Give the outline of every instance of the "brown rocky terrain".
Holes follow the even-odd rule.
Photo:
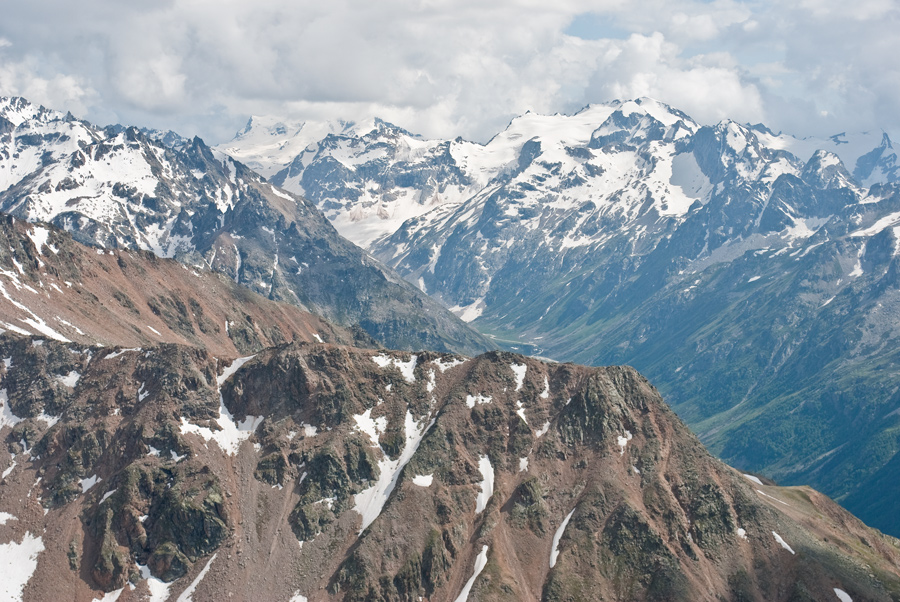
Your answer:
[[[348,600],[695,600],[900,600],[900,542],[867,527],[816,491],[759,484],[712,458],[643,377],[628,367],[590,368],[494,352],[471,359],[443,354],[372,351],[331,344],[287,343],[236,361],[197,347],[171,344],[116,351],[9,334],[0,336],[0,475],[0,564],[15,557],[15,578],[4,584],[13,599],[36,600]]]
[[[84,344],[117,345],[128,347],[174,343],[203,347],[215,354],[233,356],[294,340],[312,342],[368,343],[372,340],[359,330],[356,335],[292,305],[267,300],[219,274],[140,251],[95,249],[74,241],[69,234],[47,225],[31,224],[0,214],[0,329]]]

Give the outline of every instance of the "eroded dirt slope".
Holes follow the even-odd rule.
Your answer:
[[[363,332],[357,335],[288,304],[270,301],[215,273],[191,267],[141,251],[95,249],[75,242],[69,235],[51,226],[28,223],[0,214],[0,330],[81,343],[135,347],[165,343],[176,343],[205,347],[215,354],[236,355],[295,340],[311,342],[321,341],[362,344],[371,341]]]

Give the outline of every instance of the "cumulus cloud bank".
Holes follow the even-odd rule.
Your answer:
[[[894,0],[790,0],[786,1],[616,0],[571,1],[496,0],[489,5],[471,0],[338,0],[326,3],[303,0],[138,0],[126,3],[109,0],[32,0],[5,7],[0,29],[0,94],[14,94],[103,123],[117,122],[173,129],[187,135],[198,134],[215,143],[229,138],[250,114],[270,114],[303,119],[358,119],[376,115],[425,135],[486,140],[515,115],[530,110],[544,113],[571,112],[591,102],[650,95],[708,123],[727,117],[804,135],[882,128],[900,130],[900,36],[893,35],[900,23],[900,8]]]

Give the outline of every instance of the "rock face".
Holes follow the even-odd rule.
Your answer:
[[[729,121],[703,127],[676,109],[648,99],[591,106],[575,115],[522,115],[484,146],[457,141],[422,141],[387,125],[337,132],[295,154],[289,144],[280,151],[294,156],[257,153],[253,159],[275,173],[291,160],[286,186],[300,186],[348,236],[369,235],[372,220],[395,229],[390,212],[419,211],[398,229],[369,243],[372,253],[509,349],[591,365],[630,364],[647,376],[711,449],[730,463],[790,483],[812,483],[882,529],[900,535],[900,498],[872,485],[900,478],[896,377],[900,333],[897,329],[897,238],[900,210],[896,151],[886,133],[801,140]],[[413,205],[402,183],[426,180],[441,167],[446,178],[440,206]],[[260,144],[261,122],[222,148],[248,158]],[[433,153],[445,143],[448,168]],[[270,144],[292,138],[272,132]],[[355,212],[372,214],[358,223],[351,220]]]
[[[0,543],[41,548],[23,584],[25,601],[50,599],[63,590],[77,602],[121,589],[119,600],[166,599],[193,592],[194,599],[281,600],[454,600],[464,591],[471,600],[828,600],[840,589],[856,600],[891,600],[900,595],[900,542],[867,528],[821,494],[807,488],[782,488],[755,483],[709,456],[643,377],[628,367],[589,368],[494,352],[472,359],[441,354],[371,351],[336,345],[293,343],[237,360],[218,358],[203,349],[174,345],[116,351],[4,334],[0,338],[2,418]]]
[[[85,122],[32,105],[20,98],[1,98],[0,103],[0,210],[23,220],[49,222],[72,233],[77,240],[100,247],[150,250],[160,256],[176,258],[189,266],[207,266],[271,299],[289,302],[345,327],[358,325],[377,340],[393,348],[431,348],[471,353],[493,348],[492,344],[421,292],[341,236],[309,201],[274,187],[245,166],[208,148],[202,141],[145,133],[135,128],[97,128]]]

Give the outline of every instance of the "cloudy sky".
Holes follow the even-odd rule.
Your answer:
[[[0,95],[20,95],[100,124],[121,123],[171,129],[216,143],[230,139],[251,114],[307,119],[357,119],[376,115],[424,135],[485,140],[504,127],[511,117],[529,110],[542,113],[572,112],[589,103],[648,95],[673,105],[706,124],[728,117],[802,135],[827,135],[846,130],[900,130],[900,8],[898,0],[710,0],[327,0],[78,0],[0,0]]]

